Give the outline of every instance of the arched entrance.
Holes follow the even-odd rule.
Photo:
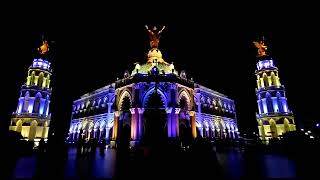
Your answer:
[[[143,118],[143,129],[144,131],[142,139],[143,139],[143,144],[146,145],[150,146],[163,143],[167,140],[168,135],[167,130],[165,127],[167,120],[167,115],[165,109],[165,105],[161,97],[161,95],[156,92],[151,93],[148,98],[145,106],[145,110]]]
[[[119,145],[118,143],[120,149],[124,148],[123,149],[129,148],[130,144],[131,132],[131,128],[129,124],[126,124],[120,129],[121,133],[120,135],[119,133],[119,141],[120,139]]]
[[[121,103],[120,104],[120,112],[118,132],[119,142],[120,140],[119,148],[125,148],[123,149],[129,148],[130,144],[131,136],[131,118],[132,116],[130,110],[132,104],[131,102],[131,98],[128,96],[124,96]]]

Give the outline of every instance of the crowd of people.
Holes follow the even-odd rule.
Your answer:
[[[81,156],[82,155],[86,155],[91,154],[95,155],[97,148],[99,148],[100,154],[103,155],[107,144],[106,140],[102,140],[98,141],[98,139],[93,138],[89,139],[79,138],[76,142],[77,155]]]

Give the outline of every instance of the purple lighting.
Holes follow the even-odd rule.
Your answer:
[[[257,69],[260,70],[264,68],[270,68],[274,67],[273,62],[273,60],[262,60],[264,61],[259,61],[257,64]]]
[[[36,67],[44,69],[49,69],[50,67],[50,65],[51,63],[45,60],[41,59],[34,59],[32,66],[34,68],[38,68]]]

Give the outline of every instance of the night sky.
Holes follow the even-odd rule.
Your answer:
[[[306,122],[316,121],[318,109],[313,104],[320,99],[317,95],[318,69],[317,65],[319,48],[319,30],[316,12],[299,6],[289,7],[276,7],[262,9],[246,8],[234,8],[203,5],[199,7],[161,9],[161,13],[153,13],[148,9],[124,9],[114,12],[110,6],[95,8],[76,8],[48,9],[45,14],[33,12],[32,14],[17,10],[7,14],[8,19],[3,22],[2,26],[5,32],[1,33],[1,75],[2,79],[1,88],[1,129],[7,129],[11,114],[16,108],[21,86],[26,80],[28,68],[32,62],[43,33],[52,41],[51,48],[54,60],[52,60],[53,74],[51,85],[53,89],[51,100],[52,126],[58,126],[57,131],[61,133],[67,131],[71,116],[72,101],[84,94],[111,83],[118,77],[122,77],[125,70],[131,71],[134,67],[133,63],[138,62],[142,63],[146,62],[145,56],[149,48],[148,36],[144,25],[167,25],[162,35],[159,48],[167,62],[174,62],[176,70],[186,70],[187,77],[191,77],[200,84],[222,93],[235,100],[238,120],[240,130],[256,129],[255,113],[257,109],[255,93],[256,81],[255,77],[256,61],[256,49],[251,42],[264,33],[275,64],[279,69],[280,81],[286,88],[289,107],[294,113],[297,121]]]

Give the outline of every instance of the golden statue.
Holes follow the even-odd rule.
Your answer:
[[[156,26],[154,26],[152,30],[147,27],[149,26],[145,25],[145,26],[148,31],[150,40],[150,44],[151,48],[158,48],[159,43],[160,35],[165,28],[165,27],[164,25],[160,31],[159,30],[158,32]]]
[[[39,47],[41,48],[38,48],[39,53],[43,55],[47,53],[49,50],[49,46],[47,41],[43,41],[43,44]]]
[[[257,57],[262,57],[267,55],[266,53],[267,47],[264,43],[264,36],[260,42],[255,42],[255,41],[253,42],[254,44],[258,49],[258,53]]]

